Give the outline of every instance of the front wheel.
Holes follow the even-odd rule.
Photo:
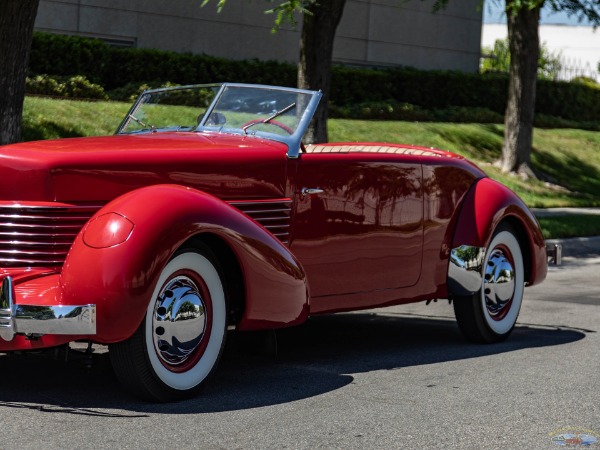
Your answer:
[[[495,232],[486,254],[482,271],[482,285],[479,291],[472,296],[460,297],[455,298],[453,303],[458,326],[465,337],[469,340],[480,343],[492,343],[502,341],[508,337],[515,325],[521,306],[524,288],[524,266],[522,252],[513,228],[507,225],[501,225]]]
[[[143,399],[154,401],[170,401],[185,398],[197,393],[216,367],[224,346],[226,331],[226,301],[222,280],[213,253],[207,248],[180,250],[163,269],[150,300],[144,320],[131,338],[110,346],[110,358],[117,377],[132,393]]]

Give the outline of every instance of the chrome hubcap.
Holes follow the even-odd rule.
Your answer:
[[[515,273],[513,265],[509,259],[501,249],[494,249],[491,254],[485,267],[484,281],[483,286],[485,303],[488,311],[491,317],[497,320],[501,320],[504,316],[513,297],[515,290]]]
[[[182,364],[193,355],[201,342],[207,326],[206,306],[197,286],[192,279],[186,276],[178,276],[169,281],[162,290],[156,300],[152,322],[154,345],[158,356],[165,363],[172,366],[177,366]]]

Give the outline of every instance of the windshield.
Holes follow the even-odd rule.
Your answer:
[[[159,89],[146,91],[140,96],[123,121],[117,132],[121,134],[142,133],[151,133],[167,131],[199,131],[255,135],[282,141],[299,140],[307,127],[321,96],[320,92],[268,86],[225,83],[216,85],[199,85]]]
[[[227,133],[245,136],[256,136],[281,142],[288,145],[288,157],[297,157],[300,150],[302,137],[306,131],[322,95],[320,91],[315,91],[269,86],[231,83],[184,86],[150,90],[143,92],[132,107],[117,130],[117,134],[157,133],[162,132],[190,132]]]
[[[238,86],[226,86],[211,113],[201,125],[207,129],[216,128],[220,130],[240,131],[245,134],[256,133],[261,131],[286,136],[292,135],[297,128],[310,99],[310,95],[301,93],[275,89]]]
[[[213,102],[220,88],[219,86],[190,86],[147,91],[143,93],[129,112],[119,129],[117,133],[131,133],[163,131],[190,131],[195,129],[209,107]]]

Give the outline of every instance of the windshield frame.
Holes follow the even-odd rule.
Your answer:
[[[171,91],[203,89],[207,88],[218,89],[213,100],[206,110],[198,125],[184,131],[231,134],[252,137],[257,137],[284,143],[288,148],[288,157],[295,158],[299,156],[302,139],[314,115],[322,95],[322,91],[316,91],[293,88],[255,84],[237,83],[217,83],[213,84],[204,84],[180,86],[146,90],[142,92],[130,109],[117,129],[116,134],[151,133],[160,133],[161,129],[150,126],[149,130],[138,130],[134,132],[124,131],[131,121],[135,121],[136,113],[145,102],[144,96]],[[265,89],[297,94],[302,94],[308,96],[308,102],[293,133],[288,136],[261,130],[230,128],[224,126],[206,125],[209,118],[219,103],[219,101],[228,88],[247,88],[255,90]],[[165,131],[175,131],[170,128]]]

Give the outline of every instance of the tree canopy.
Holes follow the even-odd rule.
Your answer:
[[[481,67],[482,72],[501,72],[508,73],[510,66],[510,52],[508,38],[504,39],[499,39],[495,41],[493,48],[483,48],[481,53],[485,54]],[[556,80],[559,76],[564,66],[561,52],[552,52],[544,43],[540,47],[540,54],[538,60],[538,78]]]

